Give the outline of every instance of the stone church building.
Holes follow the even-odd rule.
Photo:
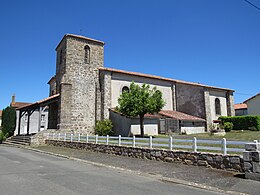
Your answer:
[[[59,43],[56,49],[57,56],[56,63],[56,75],[52,77],[48,83],[50,87],[49,97],[44,100],[35,103],[18,109],[20,113],[17,120],[17,134],[19,134],[19,127],[24,113],[30,113],[41,108],[48,106],[48,129],[59,129],[62,131],[71,131],[83,133],[93,133],[93,129],[96,121],[110,118],[110,112],[117,106],[119,97],[123,90],[128,90],[132,81],[138,84],[146,83],[153,87],[154,85],[163,93],[163,98],[166,103],[162,110],[172,114],[184,114],[195,119],[200,119],[206,121],[206,128],[221,116],[234,116],[233,90],[167,78],[145,74],[114,69],[104,67],[104,42],[77,35],[70,34],[66,34]],[[29,122],[28,124],[28,134],[30,131]]]

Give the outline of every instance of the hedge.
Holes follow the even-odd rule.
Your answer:
[[[219,120],[221,120],[223,124],[227,122],[229,122],[233,123],[234,127],[232,128],[235,130],[260,130],[260,116],[251,116],[247,115],[249,116],[232,116],[234,117],[227,116],[223,116],[219,117]]]

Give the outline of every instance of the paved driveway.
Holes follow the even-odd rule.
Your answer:
[[[3,146],[0,145],[0,193],[3,195],[12,195],[17,194],[21,195],[36,194],[64,194],[62,195],[71,194],[116,194],[144,194],[155,195],[170,194],[219,194],[213,192],[171,183],[165,183],[153,178],[127,173],[117,170],[104,167],[96,166],[89,164],[39,153],[23,149]]]

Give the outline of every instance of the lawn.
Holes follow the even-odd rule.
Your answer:
[[[209,133],[194,134],[190,135],[185,135],[173,134],[173,137],[184,138],[190,138],[194,137],[208,139],[216,139],[225,138],[228,140],[240,140],[247,141],[260,140],[260,131],[251,131],[247,130],[241,131],[242,130],[237,131],[233,130],[231,132],[227,132],[225,136],[222,136],[212,135]],[[159,135],[155,137],[169,137],[166,135]]]

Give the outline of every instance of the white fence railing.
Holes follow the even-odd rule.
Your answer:
[[[214,139],[209,140],[205,139],[197,139],[195,136],[191,139],[185,139],[175,138],[170,136],[167,138],[153,138],[151,135],[149,138],[131,137],[112,136],[106,135],[108,136],[89,135],[79,134],[57,133],[49,133],[46,135],[48,140],[54,140],[76,142],[80,142],[100,144],[124,146],[141,147],[146,147],[151,149],[156,148],[162,148],[172,150],[183,150],[197,152],[206,152],[221,153],[225,155],[233,153],[234,154],[240,154],[244,152],[245,144],[251,141],[231,141],[224,139],[226,138],[220,139]],[[258,143],[255,139],[253,142]]]

